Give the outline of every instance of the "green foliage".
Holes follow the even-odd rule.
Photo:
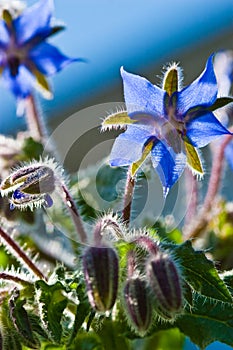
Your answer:
[[[100,339],[94,332],[91,332],[87,334],[84,333],[78,334],[73,343],[70,347],[67,348],[70,350],[105,350],[102,343]]]
[[[178,328],[172,328],[174,329],[165,330],[157,332],[151,336],[145,339],[137,339],[132,342],[132,350],[136,350],[140,348],[142,350],[155,350],[159,349],[168,350],[179,350],[183,348],[184,342],[185,337],[184,336],[179,330]]]
[[[24,305],[26,301],[24,300],[20,300],[19,297],[19,292],[16,288],[9,300],[9,311],[10,317],[14,326],[16,330],[23,340],[24,344],[32,348],[36,348],[38,344],[38,343],[33,335],[32,329],[28,316],[27,312],[24,307]]]
[[[63,312],[67,305],[68,301],[66,297],[63,293],[64,287],[59,281],[52,285],[48,285],[48,284],[41,280],[36,282],[35,286],[37,290],[38,299],[39,307],[41,311],[41,318],[43,325],[46,330],[49,337],[59,344],[62,334],[62,330],[61,319],[63,315]]]
[[[189,336],[191,340],[201,348],[203,349],[209,344],[216,340],[218,340],[231,346],[233,346],[233,303],[224,303],[220,301],[211,299],[197,293],[194,293],[194,301],[192,310],[186,310],[183,316],[178,319],[175,324],[185,335]]]
[[[42,144],[40,142],[36,141],[31,137],[24,139],[23,149],[22,147],[22,151],[21,158],[20,160],[25,160],[23,161],[34,159],[39,160],[40,157],[43,153],[44,148]]]
[[[34,348],[47,349],[86,349],[103,350],[107,349],[120,350],[136,350],[138,345],[143,350],[160,348],[166,350],[173,344],[174,349],[181,349],[185,337],[180,332],[187,336],[202,349],[214,340],[219,340],[233,346],[233,322],[233,305],[231,295],[233,288],[233,273],[219,275],[212,262],[206,258],[204,252],[194,250],[190,242],[179,244],[161,242],[161,248],[174,256],[182,273],[184,293],[186,301],[184,310],[173,322],[167,321],[161,321],[155,317],[153,324],[147,336],[142,339],[131,328],[128,324],[124,308],[119,302],[113,319],[111,313],[106,317],[93,313],[86,296],[82,275],[78,271],[74,272],[61,266],[56,269],[53,275],[52,284],[41,280],[35,282],[36,291],[35,296],[31,293],[30,300],[31,308],[34,304],[35,310],[40,310],[40,315],[36,316],[32,311],[28,312],[28,304],[23,296],[28,294],[26,285],[20,293],[15,289],[3,305],[1,313],[2,336],[8,346],[14,349],[30,349]],[[121,256],[123,261],[126,254],[134,245],[126,242],[118,245],[118,252]],[[68,308],[74,317],[74,321],[66,317],[64,311]],[[121,266],[124,268],[125,261]],[[124,274],[121,275],[124,281]]]
[[[92,308],[90,298],[91,293],[87,286],[87,275],[83,266],[84,247],[77,241],[77,228],[69,216],[71,203],[67,198],[67,206],[54,195],[54,205],[45,212],[43,207],[39,213],[28,211],[20,212],[10,211],[8,199],[0,197],[0,203],[3,226],[10,227],[8,236],[12,236],[12,223],[19,223],[14,239],[18,246],[40,253],[40,257],[31,260],[31,265],[46,267],[45,278],[39,279],[35,270],[22,259],[16,260],[12,249],[0,249],[1,280],[0,299],[0,350],[27,350],[31,349],[56,350],[182,350],[186,336],[190,338],[196,345],[203,349],[209,344],[217,340],[233,347],[233,270],[219,273],[213,261],[218,261],[218,267],[232,269],[233,265],[232,251],[233,237],[233,213],[224,200],[215,201],[213,213],[208,213],[208,221],[206,231],[201,242],[185,241],[181,227],[172,228],[168,227],[169,220],[160,219],[151,227],[131,229],[122,218],[123,195],[127,169],[123,168],[112,168],[104,161],[70,177],[70,189],[89,238],[88,244],[98,244],[103,249],[109,246],[117,253],[119,262],[119,275],[117,299],[112,309],[106,312],[98,312]],[[170,257],[182,288],[180,307],[171,314],[171,319],[162,319],[161,309],[156,309],[148,276],[148,260],[155,254],[156,249],[166,252]],[[24,141],[22,148],[12,156],[12,164],[16,165],[22,161],[38,160],[42,156],[44,148],[42,143],[28,136]],[[145,284],[150,307],[149,321],[141,333],[138,326],[133,327],[129,319],[130,312],[138,311],[138,315],[144,315],[145,308],[144,301],[140,305],[140,310],[131,306],[137,306],[137,287]],[[124,126],[131,123],[126,112],[120,111],[106,118],[101,127],[113,127],[117,124]],[[201,159],[191,143],[185,143],[188,162],[197,172],[202,173]],[[151,151],[152,142],[145,147],[141,158],[129,169],[134,177]],[[130,279],[139,280],[129,298],[128,309],[123,296],[125,287]],[[139,237],[147,237],[157,247],[153,251],[137,244],[135,238]],[[205,110],[214,110],[233,102],[231,97],[218,98],[214,104]],[[166,88],[171,95],[177,88],[176,73],[172,72],[167,81]],[[96,237],[97,224],[106,212],[111,224],[105,223],[99,233],[99,241]],[[174,282],[169,294],[168,282],[161,293],[166,293],[175,299]],[[139,172],[137,180],[140,187],[140,179],[147,180],[145,173]],[[134,263],[129,266],[129,252],[133,252]],[[58,248],[57,243],[64,248],[65,259]],[[196,110],[189,110],[190,114],[206,107],[198,106]],[[46,83],[37,76],[43,86],[47,88]],[[137,211],[138,204],[134,202],[133,211]],[[146,223],[149,218],[145,217],[141,221]],[[99,276],[106,279],[104,271]],[[58,31],[61,27],[55,27],[54,32]],[[16,175],[15,183],[20,182]],[[115,284],[111,283],[113,293]]]
[[[119,319],[114,322],[111,321],[111,319],[106,318],[101,322],[100,320],[100,324],[96,324],[95,326],[95,330],[101,341],[103,348],[103,349],[122,350],[122,349],[126,350],[130,350],[130,341],[125,335],[125,333],[127,329],[126,324],[124,319]]]

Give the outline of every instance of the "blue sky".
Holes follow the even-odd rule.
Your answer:
[[[64,0],[55,0],[55,18],[63,21],[66,25],[67,29],[50,40],[69,56],[86,58],[89,63],[75,63],[67,68],[52,79],[52,84],[54,88],[55,96],[53,101],[42,101],[42,106],[45,110],[48,118],[66,109],[71,103],[77,110],[84,100],[88,105],[88,98],[107,87],[119,82],[119,69],[122,65],[129,71],[140,74],[140,70],[161,61],[163,57],[172,61],[174,52],[191,47],[201,41],[207,40],[233,24],[233,0],[199,0],[191,1],[179,0],[175,1],[169,0],[140,0],[136,1],[130,0]],[[1,132],[11,132],[12,124],[16,125],[15,108],[14,98],[0,84],[0,96],[1,114],[6,118],[0,116],[0,126]],[[34,1],[28,1],[29,5]]]

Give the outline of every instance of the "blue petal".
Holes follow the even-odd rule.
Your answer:
[[[225,156],[232,170],[233,170],[233,142],[231,141],[227,146],[225,149]]]
[[[40,72],[46,75],[52,75],[64,68],[67,65],[75,61],[83,61],[80,59],[73,59],[69,58],[61,53],[57,48],[50,44],[46,43],[41,43],[41,44],[32,49],[29,54],[30,58],[35,64]]]
[[[128,113],[133,112],[139,112],[137,111],[152,113],[155,117],[160,117],[164,115],[164,103],[165,91],[156,86],[155,86],[146,79],[140,76],[129,73],[125,71],[122,66],[121,71],[121,75],[123,80],[124,88],[124,95]]]
[[[32,91],[35,80],[35,79],[31,73],[29,72],[25,66],[21,65],[19,68],[18,74],[16,76],[12,76],[9,69],[5,68],[2,74],[3,81],[7,88],[10,89],[17,98],[26,98],[31,92]]]
[[[118,136],[115,141],[111,152],[110,159],[110,166],[122,166],[129,165],[137,161],[141,158],[145,142],[149,139],[151,135],[149,131],[142,127],[128,126],[127,130],[123,133]]]
[[[49,194],[46,194],[44,198],[45,202],[44,206],[47,208],[50,208],[53,204],[53,200]]]
[[[9,32],[6,25],[5,21],[1,20],[0,21],[0,49],[4,49],[8,44],[10,39]],[[1,52],[0,55],[1,57]]]
[[[230,134],[230,133],[219,121],[211,112],[205,112],[207,113],[199,117],[194,118],[192,121],[186,124],[187,135],[194,147],[203,147],[219,136],[226,134]]]
[[[22,14],[22,15],[14,19],[13,23],[17,37],[17,42],[21,45],[30,40],[36,36],[40,35],[43,37],[48,35],[51,30],[50,23],[53,10],[54,6],[53,5],[53,0],[41,0],[32,6],[26,9]]]
[[[170,189],[180,177],[186,165],[186,156],[184,153],[180,153],[176,154],[173,150],[162,142],[158,142],[153,148],[151,152],[151,157],[153,166],[158,174],[158,175],[163,186],[164,197],[166,197]]]
[[[197,106],[203,106],[207,107],[212,105],[215,101],[217,97],[218,89],[212,61],[214,57],[211,55],[208,60],[205,69],[201,75],[190,85],[185,88],[181,91],[177,93],[177,109],[178,115],[185,115],[188,110]]]

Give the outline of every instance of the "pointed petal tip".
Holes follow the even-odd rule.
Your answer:
[[[90,63],[90,60],[85,58],[70,58],[71,62],[75,62],[86,63]]]
[[[123,76],[128,72],[125,71],[123,66],[121,66],[120,69],[120,73],[123,79]]]

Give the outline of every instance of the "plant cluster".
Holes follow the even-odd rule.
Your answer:
[[[39,0],[32,6],[27,8],[17,1],[3,6],[0,22],[0,67],[3,84],[15,95],[18,110],[24,115],[27,123],[27,130],[12,137],[0,134],[0,235],[2,245],[0,249],[0,349],[47,349],[131,350],[142,349],[182,349],[186,336],[202,349],[216,340],[233,346],[233,205],[221,193],[220,184],[225,181],[224,172],[226,165],[233,169],[232,109],[233,101],[231,94],[233,71],[233,53],[229,50],[210,55],[202,73],[189,85],[183,88],[181,69],[175,62],[166,68],[161,86],[154,85],[145,78],[128,72],[121,68],[124,92],[125,106],[103,118],[100,127],[101,132],[115,129],[119,131],[112,148],[109,161],[102,162],[101,176],[93,178],[92,168],[87,168],[81,179],[75,174],[68,176],[56,157],[54,147],[46,148],[48,135],[35,102],[35,88],[46,98],[52,98],[52,90],[47,79],[73,62],[86,62],[80,58],[69,58],[48,42],[48,38],[65,28],[53,20],[53,0]],[[165,201],[176,182],[185,182],[187,202],[180,227],[171,228],[168,222],[172,215],[158,219],[149,217],[146,212],[139,227],[134,227],[135,205],[139,200],[137,194],[139,185],[150,177],[152,182],[154,170],[160,180]],[[115,195],[116,185],[120,180],[124,185],[117,202],[117,208],[95,210],[83,197],[84,192],[92,198],[86,187],[87,183],[95,183],[103,198]],[[199,149],[210,144],[212,166],[206,191],[201,190],[197,180],[203,178],[205,170]]]

